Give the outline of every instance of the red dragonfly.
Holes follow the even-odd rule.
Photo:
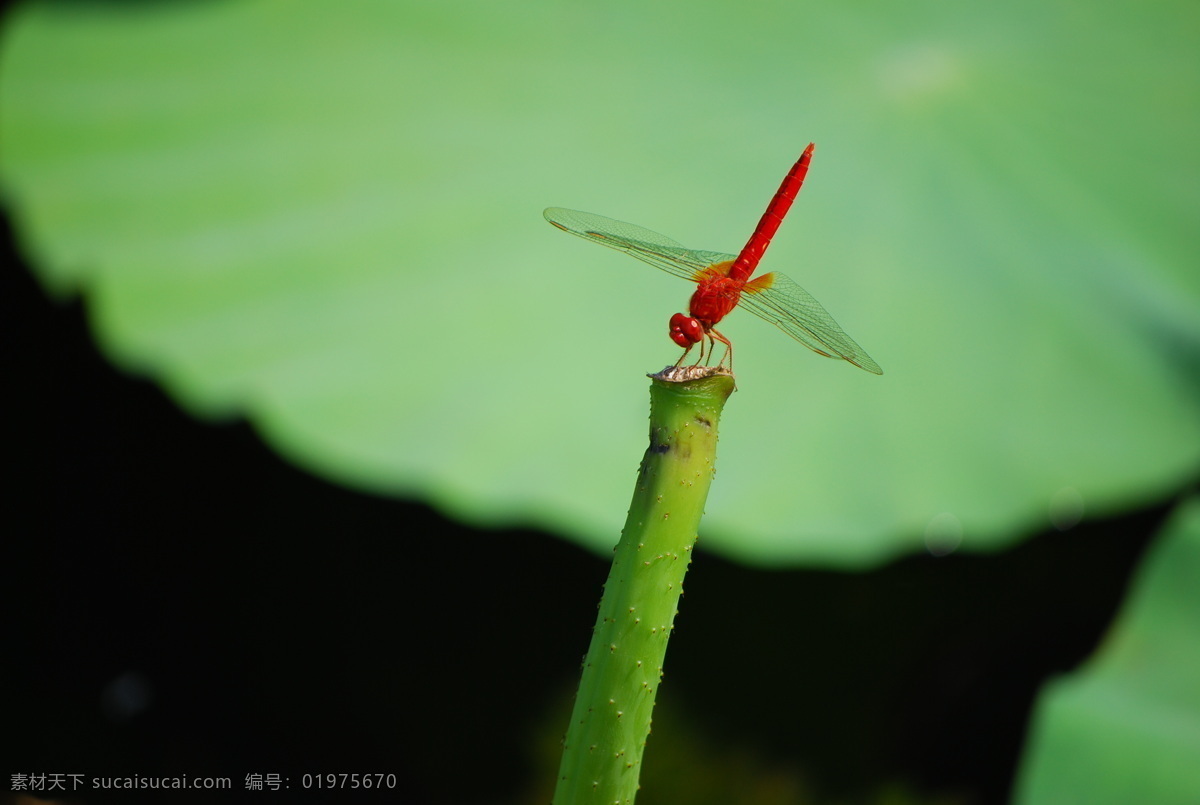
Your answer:
[[[678,312],[671,317],[669,335],[674,342],[686,350],[676,365],[682,362],[695,344],[700,343],[700,361],[704,360],[706,339],[710,358],[718,341],[727,348],[718,366],[732,360],[732,343],[714,327],[739,304],[782,330],[821,356],[841,359],[870,372],[882,375],[882,369],[836,322],[815,298],[786,276],[772,272],[750,279],[803,184],[815,147],[811,142],[783,180],[746,245],[737,256],[715,252],[690,250],[670,238],[640,227],[594,214],[553,207],[543,211],[547,221],[565,231],[628,254],[676,276],[696,282],[698,286],[690,299],[688,316]]]

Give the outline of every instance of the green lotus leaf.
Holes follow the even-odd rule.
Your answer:
[[[740,391],[729,404],[702,546],[748,561],[864,566],[910,550],[995,549],[1033,531],[1127,508],[1176,489],[1200,461],[1200,272],[1196,272],[1200,108],[1195,95],[1200,12],[1194,4],[1137,2],[811,6],[780,4],[446,4],[232,1],[182,4],[25,3],[9,13],[0,46],[0,182],[30,260],[53,295],[85,297],[98,343],[118,366],[155,378],[188,410],[208,419],[246,416],[272,445],[308,470],[362,489],[422,499],[477,524],[537,524],[604,551],[615,542],[644,435],[645,377],[678,357],[665,335],[668,315],[685,307],[690,285],[626,257],[565,236],[542,221],[541,209],[555,204],[631,221],[701,250],[738,251],[783,175],[810,139],[819,145],[805,186],[763,263],[804,285],[886,371],[882,378],[815,355],[770,326],[737,310],[721,326],[734,342]]]

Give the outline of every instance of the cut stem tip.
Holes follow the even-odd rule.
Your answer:
[[[682,383],[717,376],[733,376],[731,371],[724,367],[710,367],[694,365],[684,366],[671,365],[666,367],[658,373],[646,375],[653,379],[665,382]]]

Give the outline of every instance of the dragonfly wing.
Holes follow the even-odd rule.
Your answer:
[[[736,256],[713,252],[689,250],[670,238],[641,227],[602,216],[563,208],[551,207],[544,211],[545,220],[563,230],[586,239],[626,253],[677,277],[694,281],[698,273],[714,263],[735,259]]]
[[[706,266],[710,266],[720,264],[730,264],[737,259],[735,255],[699,250],[689,252],[697,260],[703,262]],[[727,275],[729,266],[724,266],[721,271],[722,275]]]
[[[792,280],[781,274],[774,273],[763,275],[748,283],[739,304],[761,318],[773,324],[817,353],[827,357],[843,359],[867,371],[882,375],[882,369],[838,324],[816,299]]]

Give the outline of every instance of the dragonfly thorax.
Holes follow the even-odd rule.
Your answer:
[[[723,276],[711,276],[701,280],[689,303],[689,313],[702,324],[705,330],[710,329],[723,319],[737,304],[745,283]]]
[[[710,270],[698,280],[698,286],[689,303],[690,317],[678,312],[671,317],[669,335],[676,344],[686,349],[702,341],[707,333],[737,305],[745,283]]]

